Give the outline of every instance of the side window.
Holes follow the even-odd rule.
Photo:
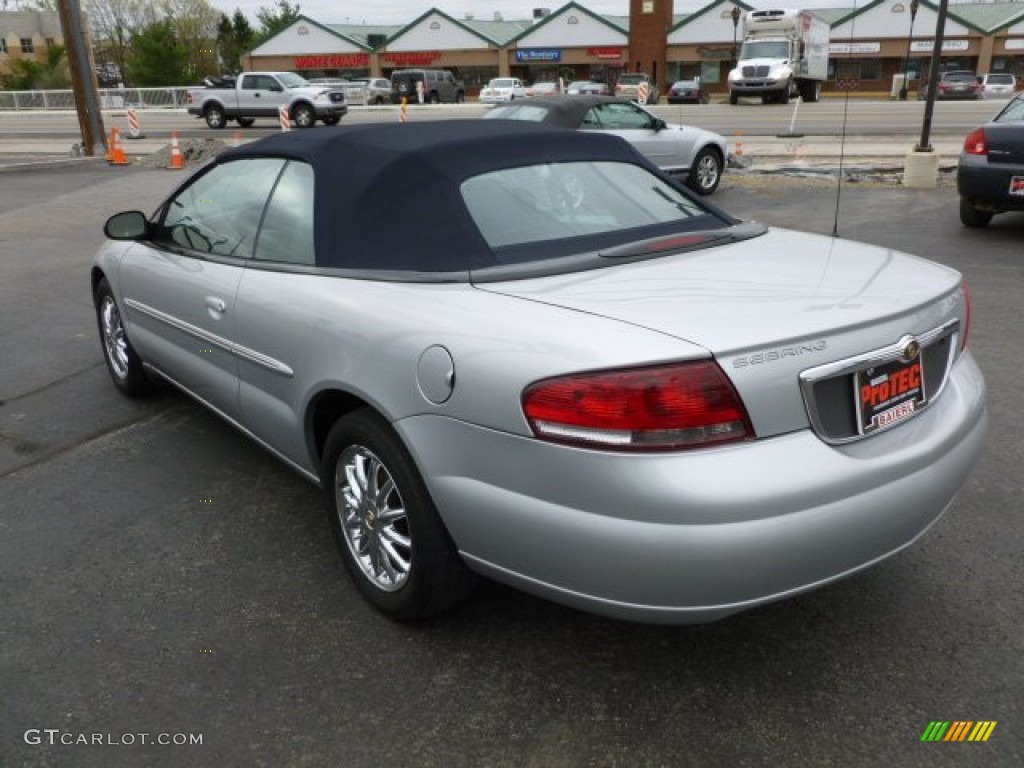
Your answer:
[[[274,190],[263,221],[255,251],[255,260],[311,265],[315,265],[314,232],[314,174],[311,166],[303,162],[291,161],[282,173]]]
[[[216,166],[198,178],[168,203],[162,224],[155,241],[214,255],[251,258],[253,244],[268,197],[284,165],[284,159],[262,159],[237,160]]]
[[[585,115],[581,123],[581,127],[585,129],[599,129],[603,126],[596,108],[591,108]]]
[[[261,88],[259,76],[251,75],[243,76],[242,89],[245,90],[258,90]]]
[[[603,128],[614,130],[641,129],[651,128],[651,119],[648,113],[631,104],[609,103],[597,107]]]

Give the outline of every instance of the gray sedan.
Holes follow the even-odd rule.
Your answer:
[[[627,141],[664,171],[681,177],[697,194],[710,195],[718,186],[727,156],[727,142],[721,135],[692,126],[670,125],[634,102],[610,97],[594,96],[563,96],[521,101],[496,107],[483,116],[487,119],[503,119],[541,122],[575,130],[602,132],[617,136]]]
[[[565,604],[619,618],[664,623],[707,621],[821,586],[871,566],[916,541],[946,511],[981,451],[987,424],[984,381],[967,345],[969,313],[967,288],[957,271],[891,250],[742,222],[710,207],[617,138],[520,122],[477,120],[355,126],[279,134],[226,152],[175,189],[151,217],[133,210],[110,217],[90,274],[103,355],[115,385],[128,396],[143,396],[157,378],[183,389],[323,489],[330,527],[357,590],[385,615],[407,621],[456,605],[481,574]]]

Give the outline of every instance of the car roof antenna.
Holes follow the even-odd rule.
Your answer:
[[[838,238],[839,215],[845,155],[845,145],[850,97],[850,91],[852,87],[852,79],[845,82],[845,96],[841,135],[840,152],[837,182],[836,198],[832,236]],[[853,41],[857,15],[858,11],[857,0],[855,0],[850,17],[850,28],[848,50],[847,55],[852,58],[853,52]],[[837,82],[844,82],[837,77]]]

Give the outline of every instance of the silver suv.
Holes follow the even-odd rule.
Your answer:
[[[981,97],[985,99],[995,98],[1008,99],[1012,97],[1016,89],[1016,79],[1014,75],[1007,73],[990,73],[979,76],[979,81],[981,84]]]

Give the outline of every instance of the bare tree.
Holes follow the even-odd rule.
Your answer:
[[[158,12],[152,3],[141,0],[84,0],[84,6],[91,31],[95,60],[101,68],[112,63],[123,78],[128,69],[128,63],[131,57],[132,39],[141,31],[159,19]]]

